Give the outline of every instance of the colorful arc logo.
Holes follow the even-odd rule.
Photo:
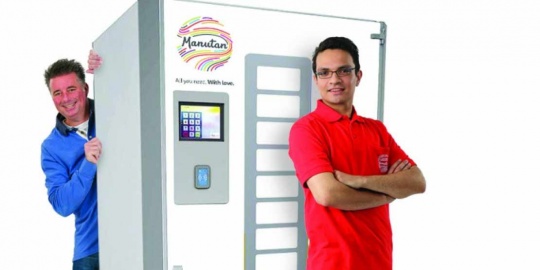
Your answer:
[[[223,66],[231,58],[233,43],[229,33],[223,30],[223,26],[220,22],[209,17],[198,16],[186,21],[179,30],[177,36],[181,38],[181,42],[177,49],[178,53],[186,63],[194,62],[196,69],[203,71],[213,71]]]

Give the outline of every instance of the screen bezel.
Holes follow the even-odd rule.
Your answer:
[[[225,138],[224,125],[225,127],[224,118],[224,109],[225,103],[205,102],[183,101],[178,101],[178,141],[196,141],[219,142],[224,142]],[[182,106],[189,106],[212,107],[220,107],[220,117],[219,115],[220,123],[220,139],[206,138],[186,138],[182,137],[182,120],[181,116],[182,112]]]

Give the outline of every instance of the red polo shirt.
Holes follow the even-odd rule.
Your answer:
[[[303,187],[305,196],[305,218],[307,234],[310,241],[307,265],[307,270],[392,270],[392,232],[389,217],[389,206],[385,205],[365,210],[351,211],[344,211],[331,207],[325,207],[318,204],[306,184],[307,180],[320,173],[338,170],[355,175],[378,175],[385,174],[391,165],[399,159],[408,159],[414,166],[414,163],[397,144],[388,132],[382,122],[357,115],[353,107],[353,115],[350,119],[338,113],[319,100],[315,111],[299,119],[292,127],[289,139],[289,154],[294,164],[297,176]]]

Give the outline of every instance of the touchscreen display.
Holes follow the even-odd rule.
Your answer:
[[[224,141],[223,121],[224,117],[224,104],[220,103],[187,102],[179,102],[179,135],[180,133],[179,140],[211,141]]]

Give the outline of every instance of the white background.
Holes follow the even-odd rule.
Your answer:
[[[540,149],[540,112],[539,105],[540,35],[539,5],[532,0],[510,1],[484,1],[458,0],[445,2],[424,0],[356,1],[262,1],[235,0],[227,3],[381,20],[388,24],[388,38],[385,122],[393,135],[424,172],[428,183],[427,193],[394,202],[391,209],[393,221],[395,269],[540,269],[537,252],[540,241],[540,204],[535,197],[538,178],[536,171]],[[54,126],[55,109],[43,81],[43,71],[58,58],[75,58],[84,63],[92,42],[134,2],[126,0],[51,0],[43,1],[0,1],[1,40],[0,45],[0,74],[3,96],[0,100],[0,215],[0,269],[70,269],[73,243],[73,217],[63,218],[54,212],[47,200],[43,174],[40,167],[40,144]]]

